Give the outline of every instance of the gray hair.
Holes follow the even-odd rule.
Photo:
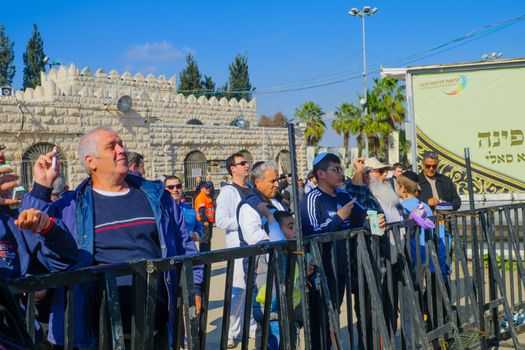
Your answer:
[[[267,161],[252,169],[251,178],[252,183],[255,183],[255,180],[258,179],[260,180],[264,178],[265,171],[269,169],[276,170],[278,169],[276,162],[272,161]]]
[[[89,155],[96,157],[100,156],[97,151],[97,144],[93,141],[92,137],[96,132],[101,131],[107,131],[115,133],[111,128],[103,126],[99,126],[89,131],[83,135],[79,142],[77,152],[79,161],[87,173],[90,174],[89,169],[85,161],[85,157]]]

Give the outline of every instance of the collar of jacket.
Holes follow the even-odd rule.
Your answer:
[[[88,177],[77,187],[76,198],[76,216],[77,238],[79,253],[79,266],[92,266],[94,257],[94,225],[95,227],[92,187],[92,178]],[[128,174],[125,179],[128,185],[144,192],[152,208],[156,220],[159,236],[161,236],[162,230],[160,225],[162,216],[162,210],[160,210],[160,204],[164,189],[162,182],[158,181],[149,181],[133,175]],[[158,237],[162,240],[164,237]]]
[[[420,181],[419,183],[420,185],[424,183],[429,183],[428,180],[426,176],[422,171],[419,175]],[[436,173],[435,177],[436,182],[442,182],[442,177],[443,175],[439,173]]]

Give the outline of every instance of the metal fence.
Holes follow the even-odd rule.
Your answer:
[[[517,335],[525,329],[519,320],[524,314],[525,273],[523,263],[525,246],[524,203],[435,217],[436,229],[423,232],[410,221],[393,224],[383,237],[372,236],[364,229],[337,232],[304,238],[308,258],[297,251],[296,242],[285,241],[151,261],[140,261],[16,279],[7,283],[13,295],[25,295],[26,327],[31,339],[35,338],[35,291],[65,287],[65,349],[73,349],[73,314],[84,310],[73,310],[73,287],[79,283],[96,282],[101,285],[101,304],[91,306],[99,310],[99,348],[125,349],[116,280],[118,276],[133,275],[135,283],[131,341],[131,349],[152,349],[158,280],[166,270],[180,270],[178,306],[178,324],[172,331],[174,348],[179,348],[184,332],[187,349],[205,349],[206,343],[211,264],[227,261],[221,327],[220,349],[226,349],[231,305],[234,258],[247,259],[247,295],[252,296],[257,257],[268,253],[268,268],[261,338],[257,348],[267,349],[273,292],[277,301],[280,341],[284,349],[293,349],[296,343],[295,319],[293,313],[295,261],[303,262],[310,258],[316,272],[307,279],[313,285],[302,291],[303,301],[311,300],[313,292],[319,296],[318,309],[306,308],[307,317],[320,323],[320,348],[394,349],[399,348],[487,348],[509,338],[516,348],[520,347]],[[200,317],[195,312],[195,290],[192,267],[197,264],[205,264],[202,310]],[[248,348],[250,314],[253,300],[248,296],[245,307],[242,348]],[[303,308],[302,348],[312,349],[311,334],[317,330],[305,321]],[[347,253],[345,266],[337,266],[340,245],[345,245]],[[347,332],[340,330],[342,308],[346,308]],[[323,254],[332,249],[332,262],[323,264]],[[388,253],[391,242],[397,251],[392,255]],[[445,272],[440,260],[446,262]],[[357,322],[361,327],[353,327]]]

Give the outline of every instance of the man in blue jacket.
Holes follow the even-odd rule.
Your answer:
[[[58,175],[58,167],[53,159],[53,152],[40,156],[34,166],[34,186],[32,191],[25,196],[22,207],[32,207],[46,211],[49,215],[62,219],[77,242],[79,253],[77,268],[145,259],[154,259],[180,255],[195,254],[197,249],[184,224],[183,214],[159,181],[149,181],[128,174],[128,163],[126,151],[119,136],[109,128],[100,127],[86,133],[79,142],[78,157],[90,176],[80,184],[75,191],[66,192],[55,202],[50,202],[51,186]],[[165,273],[158,290],[155,326],[156,344],[167,346],[167,335],[177,323],[177,292],[179,275],[175,269]],[[91,347],[96,345],[95,322],[96,318],[96,291],[88,285],[75,285],[75,312],[73,344],[77,347]],[[52,304],[48,340],[54,344],[64,344],[63,321],[64,296],[62,290],[57,290]],[[120,303],[125,337],[130,334],[133,282],[128,275],[118,279]],[[194,266],[194,280],[197,290],[196,303],[197,315],[200,311],[200,286],[202,282],[202,266]]]

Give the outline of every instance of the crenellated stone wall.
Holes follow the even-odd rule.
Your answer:
[[[42,73],[42,84],[34,89],[16,92],[14,96],[0,96],[0,144],[6,144],[6,157],[19,173],[23,171],[23,158],[27,160],[29,148],[39,143],[47,143],[58,146],[68,161],[68,185],[75,187],[85,176],[76,154],[76,146],[82,134],[96,126],[109,126],[120,135],[128,149],[142,153],[145,157],[147,178],[156,178],[169,174],[184,175],[185,159],[190,152],[200,151],[208,161],[221,161],[232,153],[243,150],[249,152],[255,161],[277,159],[279,152],[288,150],[288,137],[286,128],[262,128],[257,125],[256,100],[223,99],[190,96],[186,97],[177,93],[175,76],[167,80],[164,76],[155,77],[151,74],[144,78],[140,73],[132,76],[128,71],[121,75],[113,70],[106,74],[101,68],[94,73],[87,67],[80,71],[73,63],[70,67],[61,66],[57,71],[53,68],[47,73]],[[298,129],[297,142],[299,175],[306,172],[306,147],[302,135]],[[133,101],[132,109],[124,113],[117,110],[116,101],[122,95],[130,95]],[[230,126],[231,122],[242,115],[247,124],[246,128]],[[211,174],[215,183],[219,183],[224,174],[217,172]],[[199,120],[204,125],[187,125],[191,119]]]

